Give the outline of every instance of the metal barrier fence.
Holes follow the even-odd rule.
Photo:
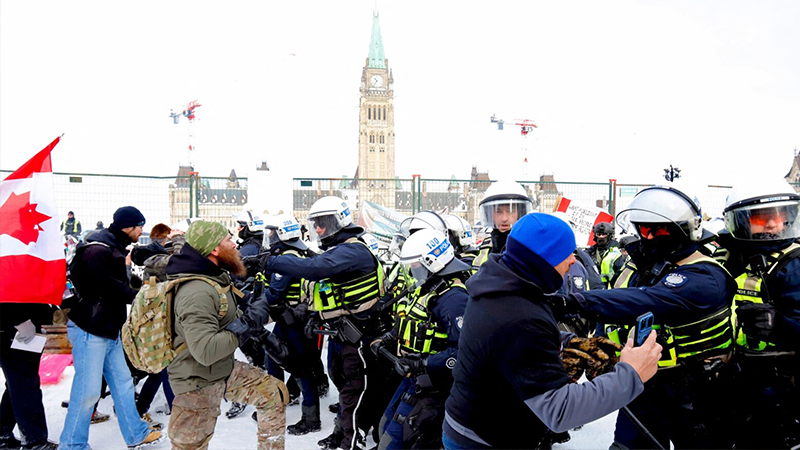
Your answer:
[[[73,211],[85,230],[93,229],[98,220],[110,225],[113,213],[119,206],[132,205],[140,209],[147,219],[146,229],[159,222],[170,224],[189,217],[197,217],[220,222],[231,230],[235,230],[235,216],[247,207],[259,213],[257,205],[248,204],[248,179],[240,177],[201,177],[193,173],[183,176],[160,177],[98,174],[54,173],[59,218],[65,219],[69,210]],[[357,217],[365,205],[381,208],[382,214],[400,217],[426,209],[460,215],[474,225],[480,219],[478,205],[492,180],[425,179],[415,177],[411,179],[294,178],[289,186],[285,186],[287,195],[290,189],[294,216],[304,222],[312,203],[325,196],[335,195],[344,199]],[[610,182],[520,181],[540,212],[552,212],[561,196],[578,204],[598,207],[614,215],[625,208],[645,185]],[[705,215],[709,218],[721,216],[730,186],[709,185],[704,192],[698,193]],[[0,180],[12,172],[0,171]],[[800,191],[800,184],[794,184],[795,189]]]

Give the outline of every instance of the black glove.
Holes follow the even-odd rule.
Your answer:
[[[575,314],[582,310],[581,306],[577,299],[574,295],[553,294],[544,296],[545,300],[550,307],[556,320],[559,321],[565,316],[571,314]]]
[[[253,277],[259,272],[263,272],[266,268],[267,262],[271,253],[265,252],[255,255],[249,256],[242,258],[242,262],[247,270],[247,277]]]
[[[244,345],[251,337],[261,335],[264,329],[264,325],[269,321],[269,306],[265,297],[264,295],[249,305],[247,309],[242,316],[236,319],[225,328],[237,335],[240,346]]]
[[[282,367],[285,367],[289,356],[289,350],[286,344],[279,339],[277,335],[268,331],[259,338],[262,346],[266,352],[276,363]]]
[[[395,364],[395,369],[397,373],[404,377],[409,376],[417,376],[426,372],[427,359],[416,353],[412,353],[398,359]]]
[[[318,335],[314,331],[319,329],[321,325],[321,321],[317,314],[313,314],[308,320],[304,328],[304,333],[307,338],[312,339],[316,338]]]
[[[382,335],[371,342],[370,347],[371,351],[377,356],[379,355],[380,349],[390,344],[397,339],[393,330]]]
[[[308,311],[309,305],[306,303],[300,303],[293,307],[289,307],[291,313],[294,317],[296,321],[301,322],[306,322],[308,317]]]
[[[773,305],[769,304],[750,302],[745,302],[738,306],[736,310],[737,319],[747,337],[769,342],[776,328],[776,321],[780,319],[779,314]]]

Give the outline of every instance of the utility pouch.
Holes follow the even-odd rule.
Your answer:
[[[353,344],[360,342],[362,338],[362,334],[358,328],[346,317],[342,316],[339,321],[338,334],[341,341],[346,342]]]

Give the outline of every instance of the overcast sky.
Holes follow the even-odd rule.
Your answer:
[[[786,175],[800,137],[800,1],[527,1],[404,1],[378,2],[385,53],[395,78],[396,174],[405,179],[416,173],[428,178],[468,178],[473,164],[493,178],[521,178],[521,139],[518,126],[498,131],[489,117],[533,119],[539,127],[528,138],[530,180],[546,172],[563,181],[604,181],[614,177],[621,183],[653,182],[671,164],[706,184],[732,184],[743,177]],[[296,177],[353,177],[357,162],[359,83],[368,50],[375,1],[140,1],[136,2],[4,0],[0,9],[0,169],[13,170],[58,135],[66,133],[52,157],[56,172],[173,175],[187,158],[187,121],[174,125],[168,114],[195,99],[204,105],[196,110],[194,164],[206,176],[248,175],[263,159],[276,171]]]

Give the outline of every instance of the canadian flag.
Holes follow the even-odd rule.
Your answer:
[[[64,248],[60,234],[50,153],[60,140],[59,136],[46,147],[0,183],[0,303],[40,303],[60,305],[66,285],[66,266]]]

